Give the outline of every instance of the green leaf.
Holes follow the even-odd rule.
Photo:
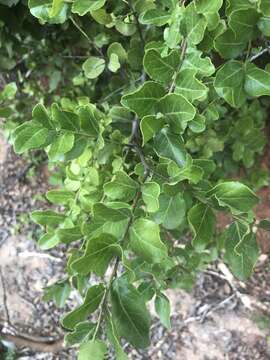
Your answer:
[[[259,0],[259,9],[265,17],[266,16],[270,16],[270,0]]]
[[[78,114],[79,116],[81,130],[85,133],[96,138],[97,138],[100,132],[99,124],[100,116],[100,115],[94,105],[90,104],[79,108]]]
[[[188,121],[192,120],[195,116],[196,110],[193,106],[184,96],[178,94],[172,93],[174,94],[168,94],[161,98],[157,105],[157,111],[163,115],[166,120],[166,122],[172,126],[174,130],[174,132],[181,133],[185,131]]]
[[[52,104],[52,117],[53,119],[62,129],[76,132],[80,130],[79,124],[79,120],[78,116],[74,113],[68,111],[64,111],[60,110],[58,106],[56,104]]]
[[[92,56],[91,56],[83,63],[82,67],[86,77],[90,79],[94,79],[101,75],[105,68],[105,61],[104,59]]]
[[[197,13],[194,2],[192,2],[185,8],[184,17],[184,23],[186,35],[187,40],[193,45],[195,45],[201,42],[204,36],[205,28],[206,30],[207,23],[206,19],[201,15]]]
[[[154,139],[154,149],[159,157],[166,158],[174,161],[181,167],[185,167],[187,153],[185,149],[184,143],[180,135],[176,135],[170,132],[168,128],[163,128]]]
[[[140,218],[134,222],[130,229],[130,245],[132,249],[135,253],[141,257],[146,261],[152,263],[159,263],[167,257],[167,248],[163,243],[160,238],[159,230],[159,226],[153,222],[147,219]]]
[[[116,328],[120,335],[124,338],[131,344],[137,348],[144,348],[150,345],[149,333],[150,329],[150,315],[140,294],[135,287],[128,283],[124,277],[114,280],[111,291],[112,313]]]
[[[208,89],[204,84],[195,77],[197,71],[193,69],[183,69],[178,75],[176,79],[176,82],[175,93],[182,95],[184,98],[191,102],[195,100],[203,101],[207,97]]]
[[[238,38],[244,41],[246,41],[251,40],[256,29],[256,24],[259,18],[259,15],[255,9],[248,8],[250,9],[240,9],[232,12],[229,18],[229,27],[233,30],[237,37]]]
[[[115,43],[111,43],[107,51],[108,57],[111,57],[112,53],[113,54],[117,55],[118,59],[119,59],[120,63],[124,63],[127,59],[127,55],[126,51],[122,45],[123,44],[121,44],[117,42],[113,42]]]
[[[78,15],[83,16],[88,12],[97,10],[103,7],[106,1],[107,0],[75,0],[73,4],[72,5],[72,12],[75,13],[80,14]]]
[[[99,340],[92,340],[88,342],[81,345],[79,350],[78,359],[79,360],[104,360],[107,352],[107,348],[104,342],[103,342]]]
[[[63,326],[68,329],[74,329],[76,325],[82,321],[83,321],[92,313],[97,309],[104,295],[105,290],[104,285],[100,284],[101,285],[95,285],[89,288],[86,294],[83,304],[74,310],[65,315],[63,319],[61,321]]]
[[[205,248],[211,241],[215,230],[216,220],[215,215],[211,208],[207,205],[201,203],[197,204],[191,208],[188,214],[188,219],[190,226],[194,232],[194,236],[192,242],[192,244],[196,250],[200,251],[205,249]]]
[[[213,195],[217,199],[220,206],[224,207],[229,207],[232,211],[243,212],[247,212],[251,210],[258,202],[258,198],[253,191],[252,191],[245,185],[239,182],[235,181],[230,181],[228,182],[224,182],[217,185],[211,190],[208,192],[208,196],[212,197]]]
[[[171,16],[167,11],[160,9],[154,8],[156,9],[150,9],[143,13],[139,20],[141,24],[147,25],[162,26],[168,23],[171,17]]]
[[[121,65],[119,61],[118,55],[113,53],[113,54],[110,55],[108,67],[109,70],[114,73],[118,71],[120,69]]]
[[[68,12],[68,5],[64,3],[61,2],[61,8],[59,3],[57,6],[57,15],[53,16],[52,15],[52,8],[53,0],[29,0],[28,2],[28,6],[32,15],[40,20],[44,23],[47,22],[54,24],[61,24],[65,22],[67,18]]]
[[[87,342],[91,337],[94,331],[96,325],[88,321],[83,321],[85,322],[81,322],[76,325],[73,331],[65,335],[64,342],[69,346],[71,346],[77,344],[81,344]]]
[[[261,17],[258,22],[257,25],[260,30],[261,31],[263,35],[270,37],[270,17]]]
[[[70,295],[71,291],[71,287],[68,281],[64,280],[65,281],[60,281],[55,283],[52,285],[45,288],[43,298],[44,301],[48,301],[53,300],[55,303],[59,308],[63,308],[65,306],[66,302],[66,301]]]
[[[70,133],[65,133],[63,134],[58,136],[54,142],[52,143],[48,152],[49,159],[52,161],[58,161],[62,158],[64,159],[63,155],[68,152],[73,148],[74,142],[74,134]]]
[[[64,5],[64,0],[53,0],[51,9],[50,9],[49,13],[49,17],[51,17],[51,18],[55,17],[59,14],[61,10],[63,5]]]
[[[58,189],[54,190],[51,190],[46,193],[46,197],[51,203],[56,204],[63,205],[67,204],[75,198],[75,194],[74,192],[63,189]]]
[[[142,135],[143,141],[142,145],[144,146],[147,142],[153,138],[162,128],[165,123],[165,119],[159,118],[154,115],[149,115],[144,117],[143,117],[140,123],[140,127]]]
[[[9,82],[0,93],[0,101],[12,100],[14,99],[17,92],[17,86],[15,82]]]
[[[106,271],[109,264],[111,260],[114,256],[118,254],[120,246],[117,243],[117,239],[113,236],[109,234],[103,233],[97,237],[93,237],[89,239],[87,243],[85,252],[83,256],[76,260],[71,264],[72,269],[77,272],[81,274],[87,275],[91,271],[95,272],[98,276],[103,276]]]
[[[154,49],[149,49],[145,54],[143,62],[144,68],[146,72],[153,80],[158,81],[165,84],[172,82],[173,76],[179,67],[180,59],[179,51],[173,50],[167,57],[162,57],[158,51]]]
[[[198,0],[195,2],[195,6],[199,14],[203,14],[207,16],[208,14],[217,13],[222,6],[223,2],[223,0]]]
[[[51,121],[49,116],[44,105],[41,104],[37,104],[33,109],[32,111],[32,115],[35,121],[39,122],[42,126],[46,128],[51,129],[52,127]]]
[[[38,241],[38,246],[43,250],[47,250],[52,248],[59,244],[60,240],[58,236],[54,233],[47,233],[40,237]]]
[[[222,57],[226,59],[230,58],[234,58],[240,55],[245,48],[246,46],[246,41],[240,37],[237,37],[233,30],[229,29],[223,33],[216,38],[214,42],[215,49],[217,50]]]
[[[153,182],[146,182],[142,187],[142,198],[146,205],[146,210],[149,212],[155,212],[158,210],[159,206],[159,200],[158,200],[160,193],[160,187],[157,183]]]
[[[258,227],[268,231],[270,231],[270,221],[268,219],[264,219],[260,221],[258,225]]]
[[[117,360],[128,360],[128,356],[127,355],[123,350],[122,346],[120,342],[118,333],[113,320],[112,316],[108,316],[107,319],[107,323],[106,321],[107,329],[106,327],[108,338],[110,342],[113,346],[115,351],[116,359]]]
[[[170,316],[171,309],[170,308],[170,302],[168,298],[163,294],[162,293],[158,293],[155,298],[155,310],[160,319],[161,323],[168,329],[171,329]]]
[[[51,210],[45,210],[43,211],[36,211],[32,212],[31,217],[32,220],[38,224],[45,226],[51,226],[53,227],[59,225],[64,221],[65,217],[65,215],[57,213]]]
[[[111,182],[106,183],[104,186],[104,192],[107,196],[113,200],[124,200],[128,202],[129,201],[133,199],[136,193],[138,188],[138,183],[133,180],[125,173],[122,171],[117,171],[114,178]]]
[[[73,226],[75,227],[57,229],[56,234],[60,241],[64,243],[69,244],[74,241],[81,239],[83,236],[81,231],[80,226]]]
[[[127,208],[122,207],[118,208],[114,208],[110,207],[105,204],[101,203],[95,203],[93,207],[93,212],[94,218],[98,220],[109,221],[115,222],[120,221],[127,219],[131,217],[131,211]]]
[[[39,123],[33,120],[34,121],[29,121],[23,124],[16,128],[15,138],[14,143],[14,149],[16,153],[20,154],[28,150],[29,150],[41,147],[46,141],[49,132],[47,128],[45,128]]]
[[[245,91],[251,96],[259,97],[260,96],[266,95],[270,96],[270,73],[264,70],[257,67],[256,65],[249,63],[246,67],[245,87]]]
[[[121,100],[121,104],[137,114],[140,119],[144,116],[153,114],[154,107],[159,99],[165,95],[165,89],[159,84],[154,82],[148,81],[143,84],[140,88],[129,94],[123,96]]]
[[[186,55],[181,68],[181,71],[185,69],[189,69],[194,70],[196,75],[197,74],[203,76],[211,76],[215,71],[215,67],[212,63],[210,58],[208,57],[203,57],[202,59],[202,52],[197,50],[196,48],[191,47],[187,49]]]
[[[225,63],[218,71],[215,78],[214,85],[215,89],[220,97],[221,97],[233,107],[238,107],[242,106],[246,99],[246,95],[244,91],[245,72],[242,62],[232,60]]]
[[[255,234],[249,232],[248,228],[244,225],[239,222],[236,222],[231,225],[227,233],[225,244],[225,259],[234,275],[241,280],[247,280],[251,275],[259,254],[258,246],[256,240]]]
[[[181,225],[185,219],[186,207],[185,201],[182,194],[178,193],[177,195],[171,196],[164,194],[161,195],[159,200],[160,206],[158,211],[154,215],[154,219],[158,224],[162,224],[163,227],[169,230],[175,229]]]

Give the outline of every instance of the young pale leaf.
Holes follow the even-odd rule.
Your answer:
[[[209,197],[215,196],[218,201],[219,205],[224,207],[230,207],[231,211],[242,212],[247,212],[251,210],[258,202],[258,198],[253,191],[252,191],[245,185],[239,182],[235,181],[229,181],[231,182],[226,182],[216,185],[213,189],[208,192]]]
[[[167,57],[162,57],[158,51],[154,49],[150,49],[145,54],[143,62],[144,68],[147,74],[154,80],[166,84],[171,83],[173,76],[179,67],[180,59],[179,51],[173,50]]]
[[[47,250],[52,248],[56,246],[60,241],[59,237],[54,233],[47,233],[40,237],[38,241],[38,246],[43,250]]]
[[[104,233],[96,237],[90,238],[87,243],[85,253],[83,256],[76,260],[71,264],[72,269],[80,274],[87,275],[91,271],[95,272],[98,276],[103,276],[106,271],[110,261],[114,256],[118,254],[119,250],[119,246],[115,237],[109,234]]]
[[[57,213],[51,210],[45,210],[43,211],[36,211],[32,212],[31,217],[32,220],[38,224],[45,226],[50,226],[54,227],[59,225],[64,222],[65,216],[65,215]]]
[[[252,233],[248,233],[247,227],[239,222],[237,222],[231,225],[227,233],[225,244],[225,259],[228,263],[233,274],[241,280],[247,280],[251,275],[259,254],[258,246],[257,244],[255,235]]]
[[[246,95],[244,91],[244,87],[245,73],[243,65],[241,62],[232,60],[224,64],[218,71],[215,78],[214,85],[215,89],[220,97],[224,98],[224,100],[234,107],[238,107],[242,106],[246,99]]]
[[[257,67],[256,65],[249,63],[246,67],[245,87],[245,91],[251,96],[259,97],[260,96],[266,95],[270,96],[270,73],[264,70]]]
[[[146,182],[142,187],[142,198],[146,205],[146,208],[148,212],[155,212],[158,210],[159,206],[159,200],[158,200],[160,193],[160,185],[154,182]]]
[[[115,177],[112,181],[105,184],[104,187],[104,192],[107,196],[113,200],[122,200],[129,201],[133,199],[136,193],[138,188],[138,183],[133,180],[125,173],[123,171],[120,171],[116,172]]]
[[[90,79],[94,79],[101,75],[105,68],[105,61],[104,59],[92,56],[91,56],[83,63],[82,67],[86,77]]]
[[[109,61],[108,68],[111,72],[115,73],[116,72],[120,69],[121,65],[119,61],[118,55],[114,53],[113,52],[110,56]]]
[[[88,342],[81,345],[79,350],[78,359],[79,360],[105,360],[106,355],[107,351],[107,347],[106,347],[105,343],[99,340],[92,340]]]
[[[197,204],[191,208],[188,214],[188,220],[191,227],[194,233],[194,238],[193,236],[192,244],[196,250],[200,251],[205,249],[207,245],[211,242],[215,230],[216,220],[215,215],[211,208],[205,204],[199,203],[201,204]]]
[[[72,11],[73,13],[77,13],[78,15],[83,16],[88,12],[97,10],[103,7],[106,1],[107,0],[75,0],[73,3],[72,7]]]
[[[165,95],[165,90],[162,85],[151,81],[147,81],[140,88],[132,93],[123,96],[121,100],[121,104],[137,114],[139,118],[141,118],[147,115],[151,115],[153,113],[154,107],[159,99]]]
[[[53,143],[52,143],[48,152],[49,159],[52,161],[57,161],[62,159],[64,154],[68,152],[73,148],[74,142],[74,134],[66,132],[66,133],[59,135]]]
[[[164,194],[161,195],[159,200],[160,206],[158,211],[154,215],[154,219],[156,223],[161,224],[165,228],[169,230],[175,229],[181,225],[185,219],[186,207],[185,201],[182,194],[178,193],[177,195],[171,196]]]
[[[203,57],[202,59],[202,52],[197,50],[197,49],[192,47],[187,49],[187,52],[181,68],[181,70],[188,69],[194,70],[196,74],[198,74],[202,76],[208,76],[212,75],[215,71],[215,67],[212,63],[210,58],[208,57]]]
[[[64,0],[53,0],[51,9],[50,9],[49,13],[49,17],[53,18],[53,17],[57,16],[60,12],[64,3]]]
[[[29,121],[23,124],[16,128],[14,145],[14,149],[16,153],[20,154],[28,150],[29,150],[41,147],[45,142],[48,136],[49,130],[36,121],[32,120],[34,121]]]
[[[174,132],[181,133],[186,129],[187,123],[193,119],[196,113],[196,109],[193,106],[186,98],[181,95],[173,93],[174,94],[168,94],[162,98],[160,100],[157,105],[157,111],[161,113],[164,117],[166,121],[174,130]]]
[[[159,227],[156,223],[147,219],[140,218],[135,221],[131,227],[129,232],[130,238],[130,245],[133,251],[140,256],[146,261],[150,263],[159,263],[167,257],[167,249],[163,242],[162,242],[160,238]]]
[[[153,8],[155,9],[150,9],[143,13],[141,17],[140,15],[140,23],[144,24],[145,25],[149,25],[162,26],[168,23],[171,17],[171,14],[167,13],[169,12],[162,9]]]
[[[149,337],[150,325],[150,315],[140,294],[134,286],[128,283],[124,277],[114,280],[111,291],[112,314],[115,325],[119,335],[126,339],[130,343],[137,348],[144,348],[149,346],[150,341]]]
[[[205,100],[206,96],[207,96],[208,88],[200,81],[195,77],[195,75],[197,71],[193,69],[183,69],[178,75],[176,79],[176,82],[175,93],[182,95],[184,98],[191,102],[195,100],[199,100],[200,101]]]
[[[164,294],[160,293],[156,295],[155,300],[155,310],[160,319],[161,323],[168,329],[171,329],[170,316],[171,310],[170,306],[170,302],[169,300]]]
[[[179,167],[185,167],[187,153],[185,149],[184,143],[180,135],[177,135],[171,132],[170,132],[168,128],[163,128],[154,139],[154,149],[158,156],[172,160],[177,163]]]
[[[140,127],[143,139],[143,146],[157,134],[162,128],[165,123],[165,121],[163,118],[159,118],[154,115],[149,115],[144,117],[143,117],[140,123]]]
[[[63,319],[61,321],[63,326],[68,329],[74,329],[76,325],[82,321],[83,321],[92,313],[97,309],[104,295],[105,290],[104,286],[101,284],[99,285],[95,285],[89,288],[86,294],[83,304],[74,310],[65,315]]]
[[[207,23],[206,19],[201,15],[197,13],[194,2],[192,2],[185,8],[184,17],[184,23],[186,35],[187,40],[193,45],[195,45],[201,42],[204,36],[204,33],[206,29]]]

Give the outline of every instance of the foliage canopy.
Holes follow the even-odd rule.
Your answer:
[[[163,291],[170,287],[191,288],[197,273],[221,256],[238,279],[246,280],[251,274],[259,253],[254,232],[255,219],[253,210],[259,199],[251,189],[255,190],[267,182],[266,174],[256,166],[257,155],[262,153],[266,140],[263,132],[270,93],[270,69],[267,58],[270,29],[270,2],[266,0],[203,0],[183,1],[169,0],[105,1],[29,0],[28,4],[17,0],[0,0],[1,68],[14,73],[20,90],[17,96],[15,81],[6,85],[0,96],[0,116],[7,119],[5,127],[18,154],[37,149],[45,149],[51,167],[59,168],[58,186],[47,192],[46,197],[56,208],[35,211],[31,218],[45,229],[38,243],[42,249],[49,249],[63,243],[68,245],[66,277],[46,290],[46,299],[53,298],[61,307],[73,288],[83,296],[83,304],[62,318],[62,325],[70,331],[65,337],[69,345],[81,344],[78,359],[83,360],[105,359],[108,342],[114,347],[116,359],[128,359],[121,346],[123,338],[135,347],[144,348],[150,345],[150,316],[146,304],[154,297],[156,311],[163,325],[170,328],[170,304]],[[218,212],[225,212],[231,218],[231,226],[220,230],[217,226]],[[245,183],[233,180],[241,167],[248,169]],[[28,111],[36,101],[31,115]],[[86,320],[95,313],[91,321]]]

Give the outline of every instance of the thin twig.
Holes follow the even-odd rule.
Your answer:
[[[270,47],[268,47],[262,50],[258,53],[251,57],[249,60],[251,62],[258,58],[264,54],[268,52],[269,54],[270,50]]]
[[[73,24],[81,33],[95,49],[103,58],[103,54],[102,52],[95,44],[88,35],[79,25],[74,18],[75,17],[70,16],[70,20],[71,20]]]
[[[172,93],[174,90],[176,83],[176,79],[178,74],[181,69],[182,65],[184,61],[187,48],[187,40],[185,39],[184,38],[181,45],[180,62],[178,68],[173,77],[173,80],[169,89],[169,93]]]
[[[131,0],[128,0],[128,3],[131,10],[134,16],[136,24],[137,30],[139,34],[140,39],[141,39],[142,44],[143,48],[145,46],[145,42],[142,31],[141,26],[139,22],[138,17],[133,7]]]

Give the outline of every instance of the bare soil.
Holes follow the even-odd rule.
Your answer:
[[[62,278],[65,261],[65,247],[43,253],[37,248],[35,239],[38,229],[25,220],[25,215],[34,209],[45,205],[40,197],[47,189],[47,172],[40,169],[37,177],[25,176],[24,172],[28,165],[23,159],[16,156],[0,135],[0,288],[0,334],[10,344],[16,344],[20,359],[29,360],[35,359],[49,360],[76,359],[75,350],[63,348],[63,337],[64,333],[59,324],[59,319],[64,312],[76,305],[76,298],[71,298],[64,309],[57,309],[52,302],[46,303],[42,300],[43,288],[48,285]],[[172,308],[172,328],[168,331],[157,321],[152,305],[153,321],[151,333],[153,346],[145,351],[139,351],[126,347],[130,359],[141,360],[154,360],[158,359],[171,360],[241,360],[270,359],[270,272],[268,255],[262,255],[252,278],[245,284],[234,279],[225,265],[221,263],[217,263],[198,277],[195,288],[190,293],[180,290],[171,290],[167,292]],[[270,218],[270,188],[265,188],[260,193],[264,202],[257,207],[257,217],[262,218]],[[263,254],[270,254],[270,233],[261,232],[259,241]]]

